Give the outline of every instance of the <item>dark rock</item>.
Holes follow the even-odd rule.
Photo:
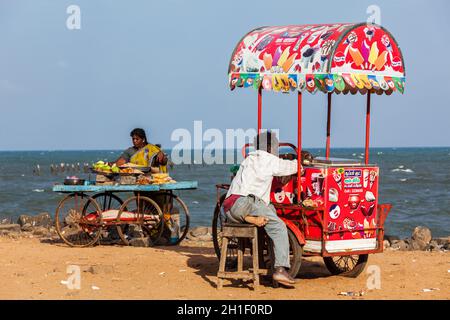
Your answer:
[[[425,241],[417,240],[412,240],[411,242],[410,249],[416,251],[422,251],[427,249],[428,243],[423,242]]]
[[[194,237],[199,237],[197,236],[205,235],[209,232],[208,227],[194,227],[189,233]]]
[[[437,242],[438,245],[444,246],[448,243],[450,243],[450,237],[445,237],[447,238],[440,238],[432,239]]]
[[[142,238],[144,237],[144,233],[140,225],[130,224],[127,231],[126,232],[126,236],[131,239],[136,238]]]
[[[0,222],[0,224],[12,224],[12,219],[10,218],[3,218]]]
[[[445,246],[444,244],[442,248],[446,250],[450,250],[450,242],[446,243]]]
[[[37,227],[33,230],[32,234],[38,236],[51,236],[51,235],[48,229],[44,227]]]
[[[134,238],[129,241],[129,244],[134,247],[149,247],[149,238],[145,237],[143,238]]]
[[[44,212],[35,216],[23,215],[19,216],[17,223],[21,226],[22,226],[28,223],[32,225],[33,226],[38,226],[49,227],[54,224],[53,223],[52,219],[49,213],[45,212]]]
[[[410,248],[410,244],[409,246],[408,241],[404,240],[394,240],[391,246],[392,249],[395,250],[404,251],[408,251]]]
[[[411,238],[415,241],[419,241],[417,242],[428,244],[431,240],[432,239],[431,230],[426,227],[420,226],[419,226],[414,229]]]
[[[439,251],[441,249],[442,245],[440,245],[436,242],[438,241],[433,240],[426,246],[425,250],[428,251]]]
[[[195,240],[200,241],[212,241],[212,235],[209,233],[208,233],[204,235],[201,235],[195,238]]]
[[[20,225],[18,224],[0,224],[0,230],[6,230],[12,232],[20,232]]]
[[[386,235],[384,235],[384,240],[390,241],[389,242],[389,244],[393,244],[391,243],[395,240],[398,240],[396,241],[400,240],[400,238],[396,236]]]
[[[30,223],[25,223],[25,224],[21,226],[21,231],[28,232],[33,231],[34,228],[33,227]]]

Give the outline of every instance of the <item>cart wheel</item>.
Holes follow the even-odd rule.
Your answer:
[[[134,196],[125,201],[120,208],[117,217],[116,224],[117,232],[125,245],[130,245],[131,238],[141,237],[142,238],[147,237],[149,242],[149,246],[153,246],[160,238],[163,230],[163,215],[161,209],[154,200],[147,197],[139,196]],[[123,227],[126,224],[128,228]]]
[[[326,266],[329,271],[334,275],[338,275],[355,278],[363,271],[366,265],[368,258],[368,254],[364,254],[360,255],[336,256],[328,257],[324,257],[323,259]]]
[[[175,222],[175,226],[180,229],[178,229],[179,234],[177,240],[172,242],[170,240],[167,245],[176,245],[180,243],[186,236],[189,230],[190,220],[190,216],[189,211],[185,203],[176,195],[172,193],[164,193],[164,205],[162,206],[162,210],[165,222],[163,228],[170,238],[170,230],[168,230],[166,225],[171,219],[171,223]]]
[[[104,192],[106,193],[98,193],[92,196],[92,198],[96,200],[102,210],[104,211],[112,209],[120,209],[120,207],[123,203],[122,199],[116,195],[112,193]]]
[[[98,193],[93,195],[92,198],[96,200],[100,207],[102,212],[113,209],[119,210],[123,203],[123,200],[115,194],[108,192]],[[117,232],[117,228],[110,226],[106,226],[107,231],[107,235],[106,237],[114,241],[119,239],[121,240]],[[122,230],[125,234],[127,231],[128,225],[122,225]],[[85,209],[90,203],[89,201],[85,205]],[[105,237],[105,235],[102,236]]]
[[[212,226],[212,233],[214,248],[217,256],[220,262],[221,249],[222,243],[222,232],[223,226],[226,220],[225,212],[222,207],[222,204],[225,199],[226,194],[221,196],[218,204],[216,204],[213,217]],[[237,266],[237,260],[238,238],[230,238],[228,245],[228,258],[227,260],[230,266],[236,264]]]
[[[295,278],[299,272],[301,266],[303,250],[302,246],[299,243],[294,233],[289,229],[287,229],[288,234],[289,246],[289,253],[290,263],[291,267],[289,268],[288,272],[291,277]],[[264,245],[263,254],[265,266],[264,267],[273,271],[274,269],[274,252],[272,239],[265,233]]]
[[[101,234],[103,221],[102,222],[101,210],[97,202],[92,198],[86,195],[74,193],[67,196],[60,202],[56,210],[55,217],[55,226],[58,234],[64,242],[71,246],[78,247],[86,247],[95,244],[98,240]]]

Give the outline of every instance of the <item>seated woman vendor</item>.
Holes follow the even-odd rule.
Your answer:
[[[148,143],[145,131],[140,128],[136,128],[131,131],[130,135],[132,139],[133,146],[125,150],[121,155],[115,162],[118,167],[127,163],[132,163],[141,166],[149,167],[151,165],[153,174],[161,171],[163,172],[167,172],[167,167],[166,167],[168,160],[166,155],[162,152],[160,148],[154,145]]]

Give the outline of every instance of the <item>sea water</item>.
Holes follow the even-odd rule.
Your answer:
[[[386,233],[403,237],[409,237],[414,227],[420,225],[430,227],[434,237],[446,236],[450,235],[450,148],[371,148],[370,162],[380,166],[379,203],[392,203],[393,207],[385,224]],[[83,164],[92,164],[99,160],[112,161],[117,159],[121,151],[115,150],[91,151],[10,151],[0,152],[0,218],[10,219],[14,222],[20,214],[34,215],[46,211],[53,215],[57,206],[63,195],[52,192],[53,183],[62,183],[65,177],[75,175],[81,178],[94,179],[94,175],[83,172]],[[191,216],[191,226],[210,226],[216,200],[216,184],[230,182],[230,164],[191,164],[174,165],[169,174],[177,181],[190,180],[198,180],[198,190],[185,190],[177,192],[189,208]],[[364,149],[331,149],[331,157],[364,160]],[[53,175],[50,169],[51,164],[60,166],[62,162],[71,169]],[[324,149],[310,149],[309,150],[314,156],[324,156]],[[80,166],[80,171],[72,170],[72,164]],[[40,171],[36,170],[39,164]]]

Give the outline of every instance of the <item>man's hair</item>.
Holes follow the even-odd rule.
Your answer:
[[[258,134],[255,138],[254,142],[254,146],[256,150],[262,150],[273,154],[278,156],[278,152],[279,142],[276,136],[276,133],[272,132],[269,129],[268,131],[262,132]]]
[[[135,135],[144,140],[145,140],[146,143],[147,141],[147,139],[146,134],[144,130],[145,129],[140,128],[136,128],[134,129],[130,132],[130,136],[133,137]]]

